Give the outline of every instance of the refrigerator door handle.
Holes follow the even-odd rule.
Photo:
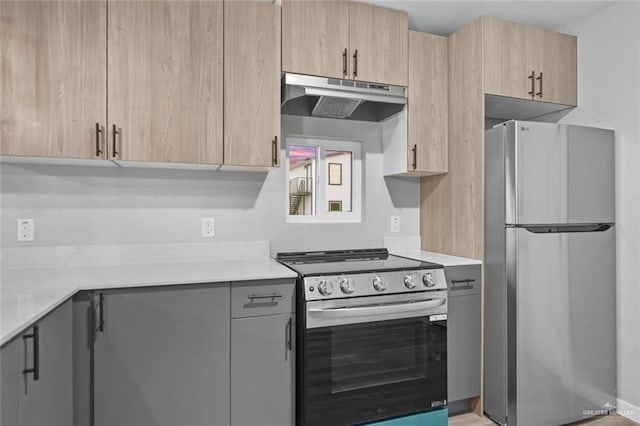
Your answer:
[[[612,224],[590,224],[586,225],[546,225],[524,226],[517,226],[523,228],[532,233],[542,234],[543,233],[559,233],[582,232],[603,232],[609,230],[612,226]]]

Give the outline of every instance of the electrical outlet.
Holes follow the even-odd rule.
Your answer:
[[[30,241],[34,241],[34,219],[17,219],[17,241],[21,241],[25,242]]]
[[[390,232],[395,233],[400,232],[400,217],[398,216],[391,216],[390,219]]]
[[[202,218],[202,237],[208,237],[206,238],[214,237],[215,231],[214,217],[210,217],[208,218]]]

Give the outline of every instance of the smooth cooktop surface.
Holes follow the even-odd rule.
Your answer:
[[[443,268],[438,264],[388,254],[387,249],[363,249],[361,250],[350,250],[303,252],[278,253],[277,260],[303,276],[327,275],[391,271]]]

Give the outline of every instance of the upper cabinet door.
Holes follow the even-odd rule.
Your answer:
[[[109,1],[109,18],[108,74],[109,82],[109,158],[123,160],[215,164],[222,163],[222,85],[223,9],[221,1]]]
[[[539,71],[541,67],[541,44],[535,45],[539,41],[539,34],[536,28],[520,24],[505,21],[490,17],[483,17],[484,41],[484,53],[485,93],[502,96],[526,99],[534,99],[536,86],[535,77],[539,75]]]
[[[496,18],[483,17],[484,47],[485,93],[495,95],[549,102],[567,105],[577,105],[577,37],[531,26],[504,21]]]
[[[323,76],[337,78],[348,78],[350,61],[348,56],[349,38],[349,6],[346,1],[324,0],[309,1],[291,0],[284,0],[282,7],[282,71],[311,75]]]
[[[543,76],[538,82],[537,93],[541,94],[535,98],[550,102],[568,105],[577,105],[577,37],[546,30],[540,30],[543,34],[543,64],[541,68],[543,72]]]
[[[281,51],[281,12],[280,7],[269,2],[256,0],[248,1],[238,1],[230,0],[224,2],[224,126],[225,132],[224,155],[224,164],[250,166],[276,166],[279,162],[280,117]]]
[[[408,100],[408,170],[428,174],[446,173],[448,169],[448,49],[447,38],[431,34],[409,31],[409,77]]]
[[[106,1],[5,1],[0,3],[0,38],[2,45],[0,84],[0,153],[4,155],[61,157],[72,158],[102,158],[103,133],[96,135],[96,124],[103,127],[106,115]]]
[[[404,86],[408,86],[408,18],[406,13],[377,7],[352,1],[349,6],[350,56],[352,78],[356,80]]]

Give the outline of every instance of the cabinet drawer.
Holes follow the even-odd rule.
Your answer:
[[[295,280],[274,280],[270,281],[256,281],[234,282],[231,287],[231,308],[232,318],[237,318],[285,313],[290,313],[294,312],[294,302]]]
[[[458,296],[474,294],[480,294],[481,290],[481,265],[477,264],[475,265],[469,265],[446,267],[445,270],[445,274],[448,285],[449,297],[453,297]]]

